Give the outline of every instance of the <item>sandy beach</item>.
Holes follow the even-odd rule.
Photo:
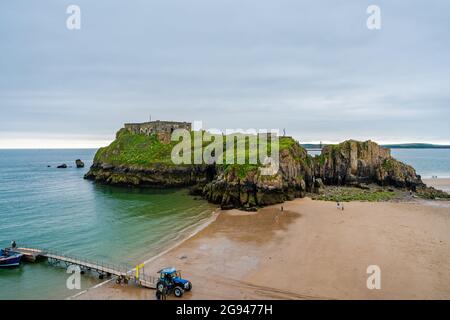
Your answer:
[[[423,179],[423,182],[429,186],[445,191],[448,193],[450,193],[450,178],[441,178],[437,179]]]
[[[450,202],[412,200],[408,202],[346,202],[344,211],[337,210],[335,203],[304,198],[284,203],[282,212],[279,205],[265,208],[256,213],[247,213],[237,210],[221,211],[216,220],[188,240],[154,260],[145,265],[145,274],[153,274],[163,267],[174,266],[182,270],[183,277],[193,281],[194,291],[185,294],[184,299],[450,299]],[[131,285],[120,285],[110,282],[76,297],[78,299],[156,299],[154,290],[138,288]],[[369,290],[366,285],[368,265],[378,265],[381,269],[381,290]]]

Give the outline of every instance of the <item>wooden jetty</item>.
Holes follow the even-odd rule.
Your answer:
[[[21,247],[20,247],[13,250],[23,254],[24,261],[31,262],[35,262],[47,259],[50,265],[56,266],[59,265],[64,265],[68,267],[72,265],[78,266],[82,272],[97,272],[100,279],[107,277],[116,277],[116,283],[127,283],[131,281],[142,287],[155,289],[156,287],[157,277],[154,277],[146,275],[141,271],[140,273],[138,268],[143,266],[142,265],[135,268],[130,268],[126,266],[91,260],[67,255],[51,250]]]
[[[36,262],[41,259],[45,259],[44,258],[42,255],[42,251],[37,249],[25,248],[15,248],[14,250],[19,252],[23,255],[22,259],[25,261],[30,262]]]

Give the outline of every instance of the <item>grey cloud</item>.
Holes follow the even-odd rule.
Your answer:
[[[303,141],[338,140],[349,138],[371,138],[377,140],[450,142],[449,116],[450,68],[448,61],[450,54],[450,3],[446,1],[409,1],[404,3],[381,0],[376,2],[382,9],[382,31],[370,31],[365,28],[367,1],[304,1],[292,0],[270,1],[213,1],[201,0],[135,1],[126,4],[122,1],[77,1],[82,10],[82,30],[69,32],[65,27],[67,1],[38,1],[2,2],[0,13],[0,40],[3,46],[0,61],[0,140],[3,132],[19,132],[33,134],[87,133],[109,139],[122,122],[146,120],[150,113],[156,118],[180,120],[203,120],[206,127],[225,128],[283,128]]]

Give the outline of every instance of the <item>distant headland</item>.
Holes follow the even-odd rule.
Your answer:
[[[425,143],[405,143],[401,144],[384,144],[380,146],[391,149],[450,149],[450,145],[444,145]],[[304,148],[309,149],[321,149],[325,144],[301,144]]]
[[[403,144],[393,144],[383,145],[384,147],[394,149],[450,149],[450,145],[440,145],[436,144],[420,143],[407,143]]]

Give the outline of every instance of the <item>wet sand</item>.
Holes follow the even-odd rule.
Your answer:
[[[435,179],[423,179],[423,182],[428,186],[435,187],[433,188],[439,189],[448,193],[450,193],[450,178],[439,178]]]
[[[306,198],[284,203],[282,212],[279,205],[265,208],[256,213],[246,213],[236,210],[222,211],[214,222],[191,238],[154,260],[145,265],[145,274],[153,274],[163,267],[174,266],[182,270],[183,276],[193,282],[193,291],[185,294],[184,299],[450,299],[450,202],[439,202],[415,201],[407,203],[382,202],[378,203],[358,202],[345,203],[345,211],[337,210],[336,203],[313,200]],[[111,282],[80,295],[76,299],[155,299],[155,290],[138,288],[131,285],[117,285]],[[381,290],[368,290],[366,284],[368,276],[366,272],[369,265],[378,265],[381,269]]]

